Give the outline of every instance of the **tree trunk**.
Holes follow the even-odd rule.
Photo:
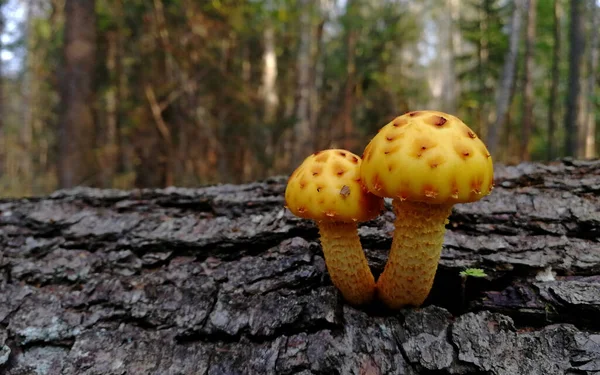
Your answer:
[[[488,116],[487,109],[487,96],[488,92],[487,83],[487,66],[489,58],[489,41],[488,30],[489,26],[488,13],[489,1],[486,0],[483,7],[479,11],[479,31],[480,35],[478,47],[479,101],[479,105],[477,109],[477,115],[478,121],[476,131],[482,139],[487,139],[487,120]]]
[[[536,0],[527,0],[527,24],[525,46],[523,85],[523,109],[521,147],[521,160],[530,161],[530,152],[529,148],[530,138],[534,122],[533,114],[534,96],[534,92],[532,76],[534,68],[535,31],[536,29],[536,10],[537,12]]]
[[[553,29],[553,40],[554,44],[553,49],[553,58],[551,70],[551,83],[549,100],[548,105],[548,147],[547,154],[548,160],[553,160],[558,154],[556,148],[556,140],[555,136],[557,119],[557,115],[558,91],[560,79],[560,69],[559,71],[561,54],[561,32],[562,9],[560,0],[554,0],[553,9],[553,20],[554,24]]]
[[[498,151],[499,139],[506,121],[507,115],[512,99],[513,88],[515,84],[515,79],[517,68],[517,60],[519,52],[519,45],[523,15],[523,0],[513,0],[513,10],[510,29],[509,46],[505,59],[503,69],[500,85],[496,94],[496,118],[489,131],[487,142],[488,149],[494,157],[498,157]]]
[[[64,73],[61,79],[60,97],[61,101],[60,121],[58,136],[58,179],[60,187],[72,187],[78,185],[93,184],[96,170],[94,153],[95,141],[95,136],[93,108],[94,102],[94,81],[96,57],[96,25],[95,0],[65,0],[65,15],[66,19],[64,32],[65,38],[63,50],[64,66]]]
[[[447,47],[443,50],[447,52],[445,70],[446,77],[444,77],[445,84],[443,89],[444,97],[443,102],[444,106],[449,113],[456,113],[459,95],[460,95],[459,82],[457,78],[456,63],[456,59],[459,54],[460,33],[459,26],[459,13],[460,9],[458,0],[447,0],[446,7],[449,13],[445,15],[447,35]]]
[[[312,4],[311,0],[299,0],[300,13],[300,40],[297,58],[297,80],[296,95],[297,99],[295,115],[296,122],[294,126],[294,148],[292,160],[292,165],[297,165],[301,163],[307,155],[307,153],[312,153],[313,136],[310,127],[310,91],[311,51],[310,44],[312,32],[312,24],[311,20]]]
[[[264,122],[268,124],[274,121],[279,102],[276,86],[277,72],[277,57],[275,49],[275,33],[273,25],[268,21],[263,32],[264,51],[263,58],[263,72],[262,93],[264,104]]]
[[[565,130],[566,134],[565,141],[565,152],[567,156],[576,156],[580,148],[578,141],[579,130],[583,127],[580,123],[580,101],[582,93],[581,90],[581,74],[585,47],[584,34],[583,11],[586,2],[579,0],[570,0],[570,17],[569,38],[570,46],[569,57],[568,90],[566,98]]]
[[[587,116],[585,127],[584,148],[584,158],[596,158],[596,113],[595,104],[596,92],[596,81],[599,55],[598,54],[598,44],[600,23],[597,4],[595,0],[590,0],[588,3],[590,10],[590,36],[588,39],[590,43],[588,54],[588,62],[587,103],[588,107],[586,112]]]
[[[347,38],[347,53],[346,80],[344,86],[343,100],[340,119],[340,124],[342,128],[342,137],[340,145],[345,149],[352,151],[356,143],[353,135],[354,131],[353,114],[355,98],[356,82],[356,66],[355,61],[357,37],[357,30],[349,30]],[[348,0],[349,5],[352,0]]]
[[[286,176],[239,186],[226,185],[195,189],[149,189],[130,191],[71,189],[33,200],[2,200],[0,207],[0,372],[4,375],[33,374],[129,375],[166,374],[302,374],[440,374],[530,375],[535,374],[593,374],[600,371],[599,319],[600,269],[598,202],[600,179],[600,160],[542,165],[535,163],[513,167],[495,166],[496,189],[489,196],[476,203],[457,205],[452,213],[441,260],[431,294],[423,307],[390,312],[376,302],[359,308],[348,305],[330,282],[314,222],[294,217],[282,208]],[[388,208],[379,218],[359,225],[359,234],[374,275],[380,275],[386,261],[394,215]],[[465,267],[482,267],[488,276],[460,278]]]

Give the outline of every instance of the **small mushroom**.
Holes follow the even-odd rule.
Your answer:
[[[431,289],[440,257],[448,218],[455,204],[473,202],[489,194],[493,187],[493,165],[491,156],[483,143],[468,126],[455,116],[437,111],[419,111],[417,116],[409,113],[398,117],[383,127],[366,148],[360,176],[367,189],[378,196],[391,198],[396,216],[394,234],[388,261],[377,283],[377,292],[382,301],[391,308],[399,308],[406,305],[421,306]],[[389,148],[393,145],[394,152],[383,153],[384,145]],[[399,123],[406,124],[401,127],[393,125]],[[395,165],[390,170],[387,165]]]
[[[288,181],[285,193],[286,207],[295,215],[302,218],[315,220],[320,232],[320,239],[328,272],[333,284],[337,287],[348,302],[358,305],[371,301],[375,293],[375,281],[362,248],[358,234],[357,223],[375,218],[383,209],[383,199],[366,191],[360,183],[359,173],[362,160],[357,156],[346,150],[330,149],[308,156],[292,174]]]

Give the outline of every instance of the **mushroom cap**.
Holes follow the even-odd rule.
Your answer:
[[[383,209],[383,199],[367,191],[361,184],[360,175],[361,158],[347,150],[339,149],[328,149],[310,155],[303,162],[292,174],[289,178],[285,193],[286,206],[295,216],[318,221],[359,222],[371,220],[377,216]]]
[[[472,130],[458,118],[452,115],[437,111],[424,110],[410,112],[396,118],[381,128],[379,132],[365,148],[361,170],[361,178],[365,186],[373,193],[379,196],[436,204],[451,204],[473,202],[490,193],[493,188],[493,167],[492,158],[485,145]]]

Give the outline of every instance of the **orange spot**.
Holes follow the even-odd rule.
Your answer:
[[[299,213],[304,213],[306,212],[306,208],[304,207],[299,207],[298,210]]]
[[[388,141],[392,141],[396,138],[392,136],[387,135],[389,136],[386,136],[386,140]]]
[[[471,192],[477,194],[481,194],[481,187],[483,183],[484,182],[480,179],[476,179],[471,182]]]
[[[393,168],[393,165],[391,164],[389,165],[388,166],[388,171],[391,172]]]
[[[354,164],[358,163],[359,160],[358,157],[357,157],[353,155],[352,154],[351,162],[356,163]]]
[[[476,134],[469,130],[470,131],[467,131],[468,138],[469,137],[473,139],[477,138]]]
[[[329,157],[329,153],[320,153],[315,159],[316,162],[323,162],[323,163],[327,161]]]
[[[409,193],[405,191],[401,191],[400,194],[397,195],[397,197],[400,201],[404,201],[408,199]]]
[[[365,160],[370,160],[371,156],[371,144],[368,144],[363,153],[362,158]]]
[[[303,189],[305,187],[306,183],[305,181],[300,181],[299,184],[300,189]]]
[[[409,115],[410,117],[414,117],[419,115],[421,113],[418,111],[413,111],[415,112],[410,112]]]
[[[406,118],[402,117],[398,117],[393,123],[392,125],[395,127],[400,127],[405,125],[409,123],[408,122]]]
[[[459,191],[458,186],[456,180],[454,180],[451,185],[451,190],[452,192],[451,197],[454,199],[458,199],[459,197]]]
[[[340,169],[337,170],[336,174],[339,176],[344,176],[342,175],[346,172],[345,170],[340,168]]]
[[[430,139],[425,137],[421,137],[421,138],[415,140],[413,148],[413,153],[418,157],[422,156],[422,153],[437,146],[436,142]]]
[[[373,178],[373,188],[375,191],[379,191],[382,189],[382,185],[379,176],[376,174]]]
[[[341,151],[337,153],[339,154],[339,155],[343,157],[346,157],[346,153],[342,151]]]
[[[321,186],[317,186],[317,192],[320,192],[321,191],[323,187]]]
[[[440,157],[439,155],[429,159],[429,166],[432,168],[436,168],[441,165],[445,162],[445,160],[441,155]]]

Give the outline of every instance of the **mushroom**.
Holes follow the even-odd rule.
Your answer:
[[[383,199],[367,192],[361,184],[359,175],[361,160],[357,155],[342,149],[329,149],[312,154],[293,172],[288,181],[285,193],[286,207],[295,215],[302,218],[315,220],[319,230],[321,243],[327,269],[333,284],[340,290],[342,295],[348,302],[358,305],[372,301],[375,291],[375,282],[362,248],[358,234],[357,223],[370,220],[378,216],[383,209]]]
[[[408,305],[421,306],[431,290],[441,253],[448,218],[455,204],[473,202],[489,194],[493,187],[493,165],[491,156],[484,144],[473,131],[458,118],[447,113],[426,110],[410,112],[396,118],[381,128],[365,149],[360,173],[363,184],[371,192],[379,196],[391,198],[396,219],[392,243],[387,263],[377,282],[377,292],[380,299],[389,307],[393,309]]]

